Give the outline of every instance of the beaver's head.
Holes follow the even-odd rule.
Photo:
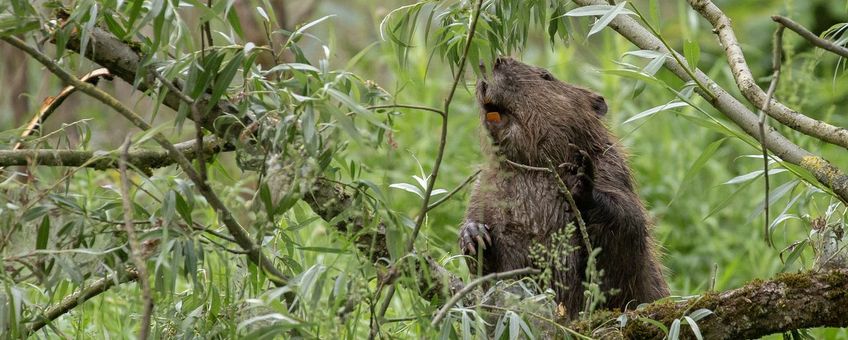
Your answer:
[[[588,90],[559,81],[546,69],[525,64],[508,57],[498,57],[495,62],[490,76],[482,69],[484,76],[477,82],[477,98],[481,108],[481,119],[491,138],[497,154],[512,161],[537,166],[547,166],[546,157],[555,162],[565,162],[570,152],[569,144],[573,144],[582,149],[590,152],[605,147],[609,140],[607,131],[600,119],[607,111],[607,106],[602,96]]]

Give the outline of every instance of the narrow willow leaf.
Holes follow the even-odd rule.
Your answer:
[[[244,52],[239,50],[227,64],[219,74],[215,77],[211,95],[209,99],[209,103],[206,110],[207,113],[216,105],[229,86],[242,64],[244,57]]]
[[[680,327],[681,322],[680,319],[675,319],[672,323],[671,327],[670,327],[667,339],[672,340],[677,340],[679,339]]]
[[[711,310],[703,308],[690,312],[688,316],[695,321],[698,321],[714,313]]]
[[[45,249],[47,245],[49,239],[50,233],[50,227],[51,225],[49,215],[45,215],[42,220],[39,226],[37,236],[36,245],[36,249]]]
[[[700,171],[709,159],[711,159],[714,154],[727,138],[725,137],[720,139],[709,144],[704,150],[701,154],[693,163],[689,168],[685,174],[683,179],[673,197],[676,198],[685,188],[694,175]]]
[[[736,184],[746,182],[754,179],[759,177],[763,174],[763,170],[757,170],[752,172],[732,178],[724,183],[722,184]],[[786,169],[770,169],[768,173],[769,175],[773,175],[787,171]]]
[[[598,16],[603,15],[609,12],[615,7],[619,6],[603,5],[591,5],[589,6],[585,6],[579,7],[568,12],[563,15],[566,16],[575,17],[590,16]],[[629,10],[625,9],[621,5],[622,9],[618,14],[633,15],[636,14]]]
[[[687,60],[689,66],[691,70],[696,70],[698,64],[700,56],[700,48],[698,43],[690,40],[686,40],[684,44],[684,56]]]
[[[627,124],[634,121],[647,117],[659,112],[676,108],[688,106],[688,104],[684,102],[677,101],[673,101],[662,105],[651,108],[639,113],[628,119],[621,124]]]
[[[809,239],[805,239],[796,245],[781,267],[780,272],[786,272],[793,263],[799,258],[803,251],[806,247],[808,243]]]
[[[600,31],[604,28],[617,16],[623,11],[623,7],[626,5],[626,1],[623,1],[602,16],[594,23],[587,36],[591,36],[596,33]]]
[[[685,316],[685,319],[688,325],[689,325],[697,340],[703,340],[703,337],[697,324],[696,321],[689,316]]]
[[[424,197],[424,195],[419,188],[411,184],[407,183],[394,183],[389,185],[389,187],[404,190],[415,194],[422,198]]]

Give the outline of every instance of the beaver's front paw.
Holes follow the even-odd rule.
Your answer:
[[[492,245],[492,240],[489,232],[492,228],[488,225],[471,221],[466,221],[459,230],[459,245],[462,252],[466,255],[476,255],[478,247],[482,250]]]
[[[578,149],[571,143],[572,148],[576,150],[573,162],[564,164],[566,169],[565,181],[578,206],[585,206],[591,204],[593,200],[594,183],[595,173],[594,164],[590,156],[586,151]]]

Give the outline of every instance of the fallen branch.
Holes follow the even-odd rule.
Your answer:
[[[820,38],[801,25],[788,18],[776,15],[772,16],[772,20],[793,31],[817,47],[824,49],[845,58],[848,58],[848,48],[836,44],[831,41]]]
[[[129,282],[134,281],[138,279],[138,272],[133,269],[130,269],[122,273],[116,273],[100,279],[94,282],[90,285],[75,292],[67,296],[54,306],[44,311],[39,319],[27,325],[27,329],[29,334],[36,332],[49,323],[92,298],[97,296],[115,286]]]
[[[765,143],[768,149],[776,156],[789,163],[797,165],[813,174],[822,185],[832,190],[841,201],[848,202],[848,178],[842,170],[836,167],[820,156],[813,154],[790,141],[770,126],[765,132]],[[699,82],[706,85],[710,90],[710,94],[700,88],[696,88],[696,92],[704,98],[713,106],[731,120],[747,134],[755,138],[759,135],[759,118],[745,106],[701,71],[696,69],[694,73]],[[685,60],[679,53],[666,49],[659,39],[653,35],[640,24],[630,17],[619,15],[609,23],[609,26],[641,49],[658,51],[664,53],[676,53],[681,60]],[[686,71],[686,66],[680,64],[673,58],[666,58],[665,67],[682,80],[686,81],[693,80]],[[574,0],[579,6],[600,5],[607,5],[603,0]]]
[[[102,170],[118,168],[117,156],[116,151],[91,151],[44,149],[23,149],[19,150],[0,150],[0,167],[33,165],[40,166],[57,166],[78,167],[82,166]],[[128,163],[141,171],[149,173],[151,169],[156,169],[175,164],[175,160],[165,151],[159,150],[137,149],[129,151],[128,158]],[[207,140],[204,144],[204,158],[216,153],[235,150],[231,145],[222,145],[215,139]],[[192,140],[174,145],[187,159],[192,160],[197,158],[196,141]]]
[[[725,51],[729,65],[738,87],[743,95],[756,107],[761,108],[766,107],[766,113],[784,125],[805,134],[829,143],[848,148],[848,130],[814,119],[789,108],[782,103],[769,97],[757,84],[745,60],[744,54],[736,38],[729,18],[716,6],[709,0],[687,0],[692,7],[711,23]]]
[[[641,309],[625,313],[628,321],[624,327],[611,326],[609,320],[621,314],[599,314],[588,320],[575,323],[572,328],[584,334],[602,338],[649,339],[663,339],[666,333],[652,323],[642,320],[653,320],[665,325],[671,325],[675,319],[682,319],[690,313],[700,309],[712,311],[711,315],[697,321],[697,326],[706,339],[738,339],[757,338],[771,334],[804,328],[823,327],[848,327],[848,269],[830,271],[782,274],[772,280],[766,281],[756,280],[740,288],[722,292],[710,292],[699,297],[676,303],[668,301],[652,303]],[[680,336],[687,337],[693,335],[688,326],[682,325]]]

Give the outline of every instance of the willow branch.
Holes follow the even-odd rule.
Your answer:
[[[453,82],[447,96],[444,101],[444,106],[442,111],[442,123],[440,136],[440,140],[432,171],[428,179],[427,186],[424,192],[421,207],[411,234],[406,245],[406,250],[408,253],[413,250],[415,242],[428,212],[430,198],[435,185],[439,172],[444,153],[445,146],[447,141],[448,121],[452,101],[459,83],[463,76],[468,55],[475,33],[479,16],[480,16],[483,0],[477,0],[471,17],[464,47]],[[378,319],[384,316],[396,287],[392,284],[389,290],[386,294],[386,298],[378,314]],[[379,297],[379,288],[376,295]]]
[[[765,132],[765,140],[767,148],[776,156],[789,163],[797,165],[813,174],[820,183],[834,192],[838,198],[844,202],[848,202],[848,178],[843,171],[818,155],[813,154],[790,141],[770,126]],[[743,104],[722,88],[700,70],[695,70],[695,76],[712,91],[713,96],[709,95],[700,88],[696,88],[696,92],[743,130],[747,134],[755,138],[759,135],[758,117]],[[610,22],[609,26],[641,49],[657,51],[663,53],[678,53],[666,49],[660,41],[635,20],[627,16],[619,15]],[[679,78],[685,81],[692,80],[685,70],[685,66],[670,58],[666,58],[664,66]],[[578,5],[585,6],[606,4],[600,0],[574,0]]]
[[[132,269],[122,273],[116,273],[104,278],[97,280],[90,285],[75,292],[62,299],[58,304],[44,311],[39,319],[27,325],[27,329],[30,334],[36,332],[49,323],[72,310],[81,304],[107,291],[114,286],[137,280],[139,273]]]
[[[769,213],[769,206],[770,184],[768,170],[768,150],[765,144],[765,131],[767,124],[766,112],[776,89],[780,76],[783,43],[782,45],[783,26],[779,26],[774,33],[772,60],[772,78],[767,93],[767,99],[758,111],[759,121],[759,139],[761,146],[763,160],[764,188],[765,194],[764,203],[764,237],[767,244],[772,247],[774,246],[771,237],[769,229],[770,222]]]
[[[169,155],[174,159],[183,171],[196,186],[208,203],[216,212],[232,236],[237,240],[240,247],[249,253],[248,258],[266,273],[270,281],[279,286],[285,286],[287,278],[262,252],[261,248],[257,247],[248,233],[235,219],[229,210],[206,182],[201,179],[186,157],[160,133],[155,133],[152,139],[168,151]],[[48,57],[16,37],[6,36],[0,38],[8,43],[25,52],[41,63],[52,73],[66,83],[75,87],[80,91],[102,102],[119,113],[141,130],[146,131],[152,128],[143,118],[110,95],[91,84],[79,80],[60,67]]]
[[[153,299],[148,277],[146,261],[143,259],[141,247],[135,229],[133,222],[133,210],[130,194],[130,183],[127,172],[128,155],[131,142],[130,138],[126,136],[119,164],[119,168],[121,180],[121,184],[120,188],[122,200],[124,220],[124,227],[127,234],[129,249],[129,255],[135,266],[138,273],[138,279],[141,284],[143,308],[142,320],[140,326],[139,339],[146,340],[149,334],[152,314],[154,307]]]
[[[770,117],[791,128],[807,135],[844,148],[848,148],[848,130],[811,118],[786,106],[781,102],[771,99],[757,84],[745,60],[744,54],[739,44],[732,27],[730,19],[716,6],[709,0],[687,0],[692,7],[711,23],[725,51],[732,73],[741,92],[754,106],[759,108],[767,107],[766,112]]]
[[[812,44],[818,47],[836,54],[844,58],[848,58],[848,48],[836,44],[831,41],[823,39],[811,32],[801,25],[790,19],[782,16],[774,15],[771,19],[785,27],[793,31]]]
[[[0,150],[0,167],[9,166],[24,166],[28,165],[45,166],[60,166],[75,167],[84,166],[98,170],[104,170],[118,168],[118,163],[116,159],[116,150],[110,151],[93,151],[45,149],[22,149],[20,150]],[[144,172],[172,165],[176,162],[167,151],[147,149],[130,150],[127,156],[128,164]],[[222,145],[215,138],[204,143],[203,157],[208,157],[216,153],[235,150],[231,145]],[[198,157],[196,150],[196,140],[173,144],[189,161]]]

